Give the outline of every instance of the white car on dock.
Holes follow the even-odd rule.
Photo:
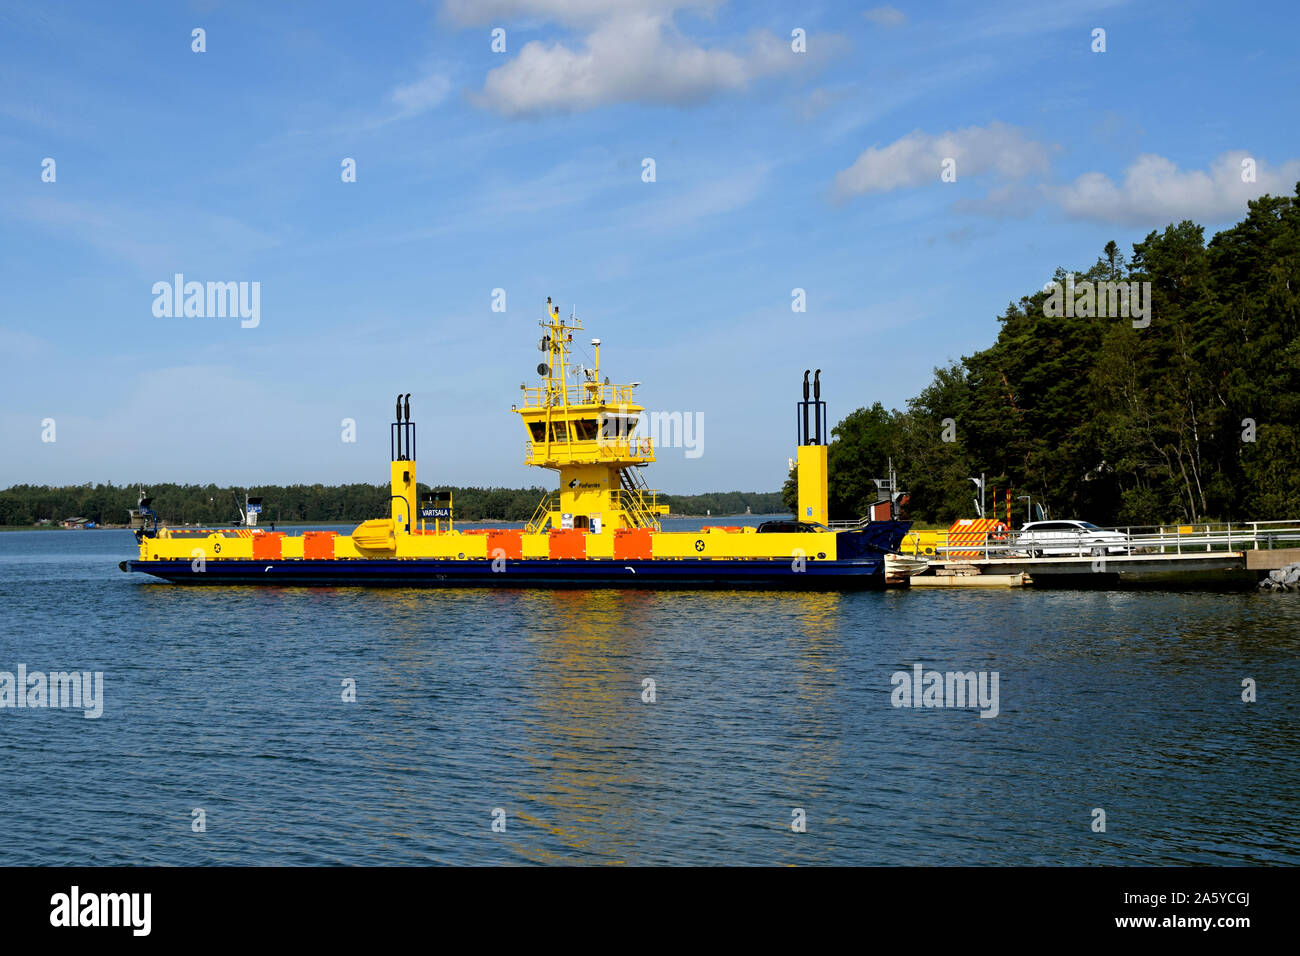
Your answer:
[[[1034,557],[1057,555],[1084,556],[1088,555],[1123,554],[1129,550],[1129,538],[1121,532],[1104,529],[1092,523],[1078,520],[1052,520],[1026,523],[1020,530],[1014,547]]]

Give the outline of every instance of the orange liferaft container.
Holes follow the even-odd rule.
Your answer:
[[[252,551],[254,560],[280,560],[282,556],[282,540],[285,534],[284,532],[266,532],[252,535]]]
[[[308,531],[303,534],[303,557],[310,560],[333,559],[335,555],[334,546],[334,538],[337,537],[337,532],[329,531]]]
[[[553,559],[584,559],[586,555],[585,541],[586,535],[581,529],[551,529],[548,540],[548,556]]]
[[[640,560],[653,558],[651,529],[640,528],[638,529],[619,529],[614,532],[613,555],[616,560]]]
[[[523,555],[522,529],[495,529],[489,531],[487,535],[487,557],[491,559],[498,556],[499,550],[506,559],[522,559]]]

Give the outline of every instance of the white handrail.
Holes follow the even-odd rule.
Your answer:
[[[970,541],[963,544],[944,544],[935,547],[936,556],[959,554],[969,559],[973,552],[988,561],[993,555],[1009,555],[1028,551],[1065,552],[1059,556],[1091,556],[1095,549],[1104,549],[1108,555],[1116,548],[1128,555],[1166,553],[1171,546],[1176,555],[1182,555],[1184,546],[1190,551],[1219,552],[1239,552],[1247,550],[1270,550],[1276,545],[1300,547],[1300,521],[1250,522],[1251,531],[1247,533],[1239,526],[1234,530],[1229,523],[1217,529],[1213,524],[1195,525],[1191,533],[1170,532],[1164,528],[1154,533],[1127,533],[1114,529],[1101,529],[1123,534],[1123,542],[1098,542],[1086,539],[1082,531],[1071,540],[1034,539],[1035,532],[1009,532],[1005,543],[993,540],[992,534],[986,534],[982,543]],[[1262,534],[1259,526],[1268,526]],[[1022,536],[1030,540],[1021,544]]]

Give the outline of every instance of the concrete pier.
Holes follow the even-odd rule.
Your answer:
[[[1293,563],[1300,562],[1300,548],[1285,548],[1269,550],[1254,550],[1246,552],[1246,569],[1254,571],[1263,571],[1276,570]]]

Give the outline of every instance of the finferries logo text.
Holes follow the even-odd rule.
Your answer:
[[[51,898],[50,924],[55,927],[131,927],[134,936],[148,936],[151,931],[151,893],[81,893],[78,886],[73,885],[69,893],[54,894]]]
[[[0,671],[0,709],[81,708],[86,719],[98,719],[103,713],[103,672],[51,672],[33,671],[29,673],[26,664],[18,664],[16,672]]]
[[[177,273],[172,282],[160,281],[153,284],[152,291],[154,296],[153,315],[159,318],[182,317],[213,318],[240,317],[242,328],[256,328],[260,323],[260,282],[185,282],[183,274]]]
[[[944,707],[949,708],[967,708],[980,707],[980,718],[993,718],[999,714],[999,672],[979,671],[953,672],[925,671],[922,663],[915,663],[912,671],[895,671],[891,679],[894,689],[891,695],[891,703],[896,708]]]

